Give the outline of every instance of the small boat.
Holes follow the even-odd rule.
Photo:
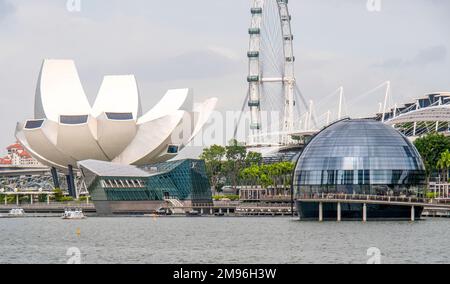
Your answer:
[[[11,209],[8,214],[8,217],[13,218],[17,218],[26,216],[25,215],[25,211],[21,208],[14,208],[16,209]]]
[[[186,216],[189,217],[196,217],[201,216],[200,212],[193,210],[186,212]]]
[[[85,219],[86,217],[82,211],[81,209],[71,210],[66,209],[62,217],[62,219],[69,220],[78,220]]]
[[[161,216],[169,216],[173,214],[171,210],[169,209],[160,208],[160,210],[159,208],[156,212],[156,215]]]

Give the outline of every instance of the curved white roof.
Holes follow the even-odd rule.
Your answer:
[[[28,142],[23,131],[24,125],[20,123],[18,123],[16,127],[15,134],[16,138],[19,142],[26,150],[29,153],[39,162],[44,165],[57,168],[61,170],[65,170],[66,166],[58,164],[42,156],[31,147]]]
[[[135,138],[129,145],[113,162],[124,164],[129,164],[138,165],[148,163],[156,156],[155,152],[161,149],[166,149],[168,146],[168,139],[169,141],[173,132],[182,121],[185,111],[176,111],[175,113],[139,125],[139,128]]]
[[[92,110],[92,116],[97,117],[104,113],[132,113],[133,119],[137,120],[138,116],[139,102],[139,94],[136,80],[134,75],[127,75],[123,76],[105,76],[104,78]]]
[[[172,113],[178,110],[183,110],[188,111],[192,109],[193,105],[193,91],[190,89],[175,89],[173,90],[169,90],[159,102],[149,111],[141,117],[138,121],[139,124],[148,122],[162,117]]]
[[[35,108],[35,119],[47,118],[55,122],[59,121],[59,115],[83,115],[90,114],[91,108],[80,81],[75,65],[74,61],[70,60],[44,60],[38,80],[38,86],[36,91]]]
[[[76,159],[72,158],[68,154],[64,152],[59,150],[56,146],[57,142],[58,123],[46,120],[40,128],[36,128],[30,129],[24,128],[23,132],[28,143],[31,148],[35,151],[39,153],[44,157],[49,160],[59,165],[76,165]]]
[[[97,117],[97,138],[99,145],[103,150],[108,159],[112,160],[125,150],[127,146],[131,143],[136,135],[138,127],[135,120],[113,120],[109,119],[105,113]]]
[[[218,98],[210,98],[194,109],[194,112],[197,117],[195,127],[191,136],[188,143],[192,140],[194,139],[194,137],[198,134],[208,121],[212,113],[216,107],[218,100]]]
[[[93,117],[88,117],[87,123],[72,125],[59,123],[57,134],[57,142],[56,147],[61,151],[73,157],[78,161],[89,159],[105,160],[109,160],[107,156],[103,151],[97,142],[96,135],[97,137],[97,121]]]

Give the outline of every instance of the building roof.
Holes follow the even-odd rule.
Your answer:
[[[28,159],[32,158],[30,154],[24,150],[20,152],[19,155],[20,157],[24,158],[28,158]]]
[[[114,163],[102,161],[94,160],[86,160],[78,162],[78,166],[81,168],[85,168],[99,176],[108,177],[148,177],[152,175],[134,166]]]
[[[7,147],[7,150],[17,149],[19,150],[23,150],[23,148],[21,144],[17,143],[13,144]]]
[[[0,164],[3,165],[10,165],[12,164],[12,160],[10,159],[8,158],[10,157],[3,157],[5,158],[0,158]]]

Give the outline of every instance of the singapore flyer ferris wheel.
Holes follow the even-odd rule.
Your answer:
[[[253,0],[251,11],[251,24],[249,30],[248,71],[248,94],[246,104],[250,111],[250,128],[252,133],[249,139],[248,144],[268,143],[287,144],[290,139],[289,134],[300,128],[300,105],[301,95],[297,88],[294,70],[295,59],[293,49],[293,38],[291,23],[291,17],[288,6],[288,0]],[[270,121],[262,118],[264,113],[279,113],[278,117],[272,117]]]

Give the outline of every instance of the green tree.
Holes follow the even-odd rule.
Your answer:
[[[247,182],[247,185],[255,186],[259,184],[260,176],[261,173],[259,165],[253,165],[249,167],[242,170],[241,173],[241,179],[242,179]]]
[[[240,177],[247,182],[254,186],[259,185],[265,187],[274,186],[278,187],[285,186],[290,186],[291,180],[295,165],[290,162],[281,162],[273,164],[265,165],[253,165],[249,167],[242,169],[241,172]]]
[[[437,168],[441,170],[442,170],[442,179],[447,182],[449,180],[448,176],[448,172],[450,168],[450,151],[448,150],[444,151],[446,152],[441,153],[441,156],[437,164]]]
[[[280,171],[282,178],[284,187],[285,186],[290,186],[291,184],[292,176],[295,169],[295,164],[291,162],[281,162],[280,164],[279,162]]]
[[[245,167],[245,163],[247,155],[247,151],[245,146],[241,145],[237,140],[234,139],[230,141],[229,145],[225,147],[226,149],[226,160],[227,158],[226,166],[226,170],[229,179],[233,188],[237,188],[239,180],[241,170]]]
[[[226,153],[226,148],[218,145],[214,145],[204,150],[200,158],[205,161],[207,174],[210,180],[211,185],[214,190],[218,190],[218,186],[221,180],[224,175],[224,161]]]
[[[426,168],[427,177],[429,178],[433,172],[438,171],[438,161],[440,160],[441,156],[446,150],[450,150],[450,138],[447,137],[441,134],[435,134],[430,134],[426,136],[417,139],[414,144],[422,157]]]
[[[263,158],[261,153],[253,152],[248,152],[245,161],[246,167],[250,167],[256,165],[261,165]]]

